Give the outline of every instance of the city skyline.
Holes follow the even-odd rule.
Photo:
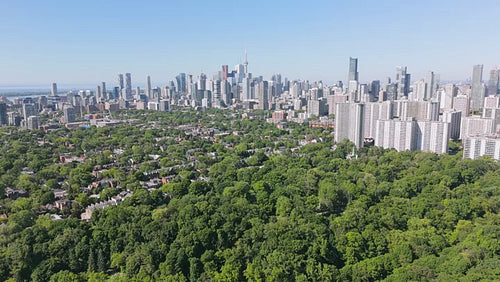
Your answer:
[[[173,79],[180,72],[196,74],[203,72],[210,76],[223,65],[233,66],[245,60],[244,49],[248,49],[249,72],[269,77],[276,72],[292,79],[321,80],[327,83],[345,79],[345,57],[360,58],[358,69],[360,81],[381,80],[387,76],[393,76],[396,66],[407,66],[413,81],[424,77],[429,70],[441,74],[441,81],[465,80],[472,78],[471,65],[483,64],[486,73],[500,63],[500,57],[491,46],[499,46],[500,39],[489,35],[495,32],[495,16],[500,10],[494,1],[484,1],[474,7],[469,1],[420,1],[410,6],[392,0],[382,3],[371,1],[363,5],[322,1],[315,3],[261,2],[243,7],[221,1],[206,3],[199,1],[170,5],[158,2],[140,3],[110,1],[100,5],[98,10],[91,2],[71,3],[53,1],[41,3],[26,1],[4,4],[5,17],[0,20],[0,29],[4,37],[0,50],[3,66],[0,70],[0,86],[29,86],[57,82],[61,85],[93,85],[101,81],[114,82],[116,73],[131,72],[137,81],[131,83],[142,85],[146,76],[150,75],[154,85],[161,84]],[[165,11],[157,14],[151,11]]]

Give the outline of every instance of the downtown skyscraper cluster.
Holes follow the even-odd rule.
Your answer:
[[[268,122],[276,123],[278,127],[286,127],[288,122],[304,122],[315,116],[320,117],[319,122],[309,122],[313,126],[327,126],[335,128],[335,141],[350,140],[358,147],[374,145],[399,150],[421,150],[440,154],[448,152],[449,140],[464,140],[464,157],[473,158],[485,155],[500,159],[499,135],[500,131],[500,70],[491,70],[487,84],[483,80],[483,65],[473,65],[472,82],[459,84],[441,84],[439,75],[430,70],[424,77],[413,82],[406,66],[396,66],[394,76],[365,83],[361,82],[357,58],[349,58],[347,82],[338,81],[329,87],[321,81],[290,80],[277,73],[267,80],[250,72],[246,51],[245,60],[231,70],[228,65],[223,65],[211,76],[204,73],[196,75],[180,73],[163,87],[153,86],[152,76],[145,76],[144,89],[132,85],[132,74],[117,74],[116,86],[106,88],[106,82],[99,83],[94,90],[79,90],[60,97],[56,82],[51,85],[50,97],[41,97],[37,100],[29,98],[22,101],[22,112],[8,111],[7,107],[0,105],[0,123],[36,129],[41,125],[38,116],[39,111],[58,110],[64,112],[61,120],[67,127],[78,126],[78,121],[93,112],[110,112],[122,109],[169,111],[174,107],[214,108],[257,109],[274,111]]]

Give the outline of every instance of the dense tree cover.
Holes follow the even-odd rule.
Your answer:
[[[500,165],[490,159],[462,160],[460,155],[439,155],[419,152],[399,152],[368,147],[354,152],[350,142],[341,142],[333,151],[331,131],[292,124],[290,130],[279,130],[263,121],[243,119],[218,112],[153,114],[138,111],[119,113],[135,123],[116,127],[56,131],[51,133],[14,131],[2,136],[0,179],[2,187],[21,187],[33,193],[34,197],[2,200],[2,208],[9,216],[5,226],[0,227],[0,280],[65,281],[265,281],[401,281],[420,280],[475,281],[500,279]],[[70,210],[66,219],[54,221],[47,215],[38,215],[37,207],[51,201],[50,190],[60,185],[72,192],[70,197],[80,202],[83,208],[90,200],[78,188],[94,180],[89,174],[95,164],[120,164],[105,173],[120,181],[119,188],[100,191],[104,198],[115,194],[117,189],[130,189],[134,194],[120,205],[95,212],[90,222],[79,221]],[[173,181],[150,193],[140,185],[144,172],[163,167],[176,167],[165,173],[174,176]],[[221,136],[219,142],[189,135],[175,125],[189,124],[242,133]],[[63,165],[56,162],[58,153],[86,154],[87,162]],[[299,146],[299,140],[317,140],[309,145]],[[26,166],[36,173],[32,176],[21,173]],[[197,156],[194,166],[181,166],[191,161],[190,156]],[[160,155],[158,163],[151,160],[151,153]],[[157,126],[144,127],[147,122],[155,122]],[[39,143],[39,138],[46,139],[46,144]],[[119,147],[123,153],[112,152]]]

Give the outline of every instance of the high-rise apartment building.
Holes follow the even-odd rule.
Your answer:
[[[356,103],[339,103],[336,105],[335,118],[335,142],[340,142],[344,139],[348,139],[355,144],[357,148],[363,147],[363,138],[364,104]]]
[[[57,85],[56,83],[52,83],[51,86],[51,96],[56,96],[58,93],[57,89]]]
[[[461,112],[461,114],[462,118],[467,117],[469,116],[470,110],[470,100],[469,96],[463,95],[459,95],[453,98],[453,109],[454,109]]]
[[[28,118],[29,117],[38,115],[38,111],[36,105],[33,103],[23,103],[22,110],[23,108],[23,117],[26,122]]]
[[[145,94],[149,99],[153,98],[152,96],[151,79],[149,75],[146,78],[146,83]]]
[[[456,110],[451,109],[443,110],[442,121],[445,122],[449,123],[449,135],[450,139],[457,140],[460,138],[461,120],[461,112]]]
[[[350,57],[349,60],[349,69],[348,78],[348,82],[353,80],[358,81],[358,60],[359,59]]]
[[[500,160],[500,138],[491,137],[485,136],[475,136],[471,137],[468,137],[463,140],[463,144],[464,148],[463,153],[463,159],[467,158],[474,159],[478,158],[478,157],[486,155],[492,157],[493,159]]]
[[[108,97],[106,88],[106,84],[105,82],[101,82],[101,89],[103,97],[103,98],[107,99]]]
[[[26,121],[26,127],[30,130],[39,129],[40,124],[40,120],[38,116],[29,116]]]
[[[488,83],[487,92],[488,96],[497,95],[495,94],[500,94],[499,89],[500,91],[500,70],[491,70],[490,73],[490,77]]]
[[[66,106],[63,111],[64,117],[64,122],[67,123],[71,123],[75,121],[75,109],[72,107]]]
[[[126,73],[125,76],[125,80],[126,84],[125,89],[126,96],[126,100],[131,100],[133,98],[132,91],[131,75],[130,73]]]
[[[416,121],[412,120],[405,121],[397,119],[380,119],[376,120],[375,141],[375,146],[382,147],[387,149],[392,148],[396,149],[398,151],[404,151],[406,150],[413,151],[415,146],[414,143],[415,141],[413,137],[415,135],[416,127],[417,126]]]
[[[436,98],[436,93],[439,83],[439,76],[434,73],[435,72],[429,71],[426,76],[425,81],[425,87],[424,100],[430,100]]]
[[[471,108],[475,110],[478,110],[482,108],[484,103],[485,92],[485,88],[482,82],[483,65],[474,65],[473,68],[472,82],[471,95]]]
[[[494,120],[490,118],[483,118],[479,116],[471,116],[462,118],[460,134],[460,139],[464,139],[466,137],[476,136],[483,135],[491,135],[494,130]]]
[[[122,91],[123,88],[124,90],[124,79],[123,74],[119,74],[118,77],[118,89],[120,94]]]
[[[0,126],[3,125],[7,125],[8,123],[7,106],[5,103],[0,103]]]
[[[396,68],[396,74],[397,94],[397,99],[402,99],[403,97],[407,97],[409,92],[410,86],[410,74],[407,73],[407,68],[406,66],[402,67],[401,66]]]

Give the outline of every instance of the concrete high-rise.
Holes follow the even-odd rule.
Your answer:
[[[103,99],[103,97],[102,90],[100,85],[99,84],[96,88],[95,96],[98,102],[102,99]]]
[[[464,147],[463,154],[463,158],[475,159],[481,156],[487,155],[493,158],[493,159],[500,160],[500,138],[495,138],[487,136],[471,136],[473,137],[468,137],[463,140]]]
[[[258,83],[256,87],[256,91],[258,88],[258,93],[259,93],[256,98],[258,99],[259,103],[258,105],[259,109],[266,110],[270,109],[269,108],[269,91],[268,82],[266,81],[262,81]]]
[[[406,66],[402,67],[401,66],[396,68],[396,74],[397,94],[397,98],[398,100],[404,97],[407,97],[409,92],[410,86],[410,74],[407,73],[407,68]]]
[[[23,117],[26,122],[29,116],[34,116],[38,115],[38,111],[35,104],[31,103],[23,103],[22,110],[23,108]]]
[[[75,109],[72,107],[65,106],[63,111],[64,117],[64,122],[66,123],[70,123],[75,121]]]
[[[101,89],[103,98],[107,99],[108,97],[106,90],[106,84],[105,82],[101,82]]]
[[[352,80],[358,81],[358,60],[359,59],[350,57],[349,60],[349,67],[348,80],[348,84],[349,82],[350,81],[354,81]]]
[[[491,70],[490,73],[490,79],[489,77],[487,92],[488,96],[499,94],[500,86],[500,70]]]
[[[425,81],[425,90],[423,100],[430,100],[436,97],[436,92],[438,87],[439,81],[439,77],[434,72],[430,71],[429,71],[426,76]]]
[[[346,138],[355,144],[357,148],[363,147],[363,133],[364,111],[364,104],[356,103],[337,103],[335,111],[335,142],[340,142]]]
[[[125,75],[126,85],[125,89],[126,97],[127,100],[131,100],[133,98],[132,94],[132,90],[131,75],[130,73],[126,73]]]
[[[56,83],[52,83],[51,86],[51,96],[56,96],[58,92],[57,89],[57,85]]]
[[[414,137],[417,125],[415,120],[404,121],[393,119],[380,119],[376,121],[375,140],[374,145],[380,147],[388,149],[393,148],[399,151],[404,151],[406,150],[413,151],[415,147],[415,142]]]
[[[146,78],[146,83],[145,94],[149,99],[153,98],[152,96],[151,79],[149,75]]]
[[[453,84],[446,84],[443,88],[444,92],[443,90],[441,97],[440,106],[442,109],[452,109],[453,107],[453,101],[458,92],[458,88]]]
[[[7,106],[5,103],[0,103],[0,126],[3,125],[7,125],[8,123]]]
[[[459,95],[453,98],[453,109],[454,109],[461,112],[461,117],[463,118],[469,116],[470,110],[470,97],[465,95]]]
[[[40,118],[37,116],[28,116],[26,122],[26,127],[31,130],[38,129],[40,125]]]
[[[471,95],[471,108],[475,110],[481,109],[483,107],[485,94],[485,89],[483,84],[482,81],[483,65],[474,65],[473,68],[472,82]]]
[[[445,109],[442,116],[442,121],[445,122],[449,123],[449,135],[450,139],[457,140],[460,138],[461,120],[461,112],[456,110],[450,109]]]
[[[118,89],[120,94],[122,91],[123,88],[124,90],[124,81],[123,74],[119,74],[118,77]]]

